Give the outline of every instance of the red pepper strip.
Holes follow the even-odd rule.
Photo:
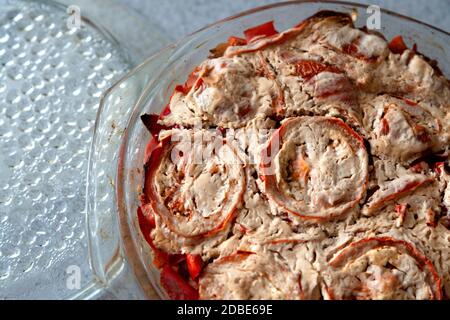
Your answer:
[[[306,240],[294,239],[281,239],[277,240],[272,240],[265,243],[273,245],[284,244],[297,244],[304,243],[308,242]]]
[[[187,94],[186,90],[184,85],[177,85],[174,90],[176,92],[180,92],[184,94]]]
[[[431,138],[430,135],[425,127],[421,125],[418,124],[414,126],[413,129],[415,132],[417,140],[418,140],[423,143],[427,143],[430,142]]]
[[[240,227],[240,231],[244,234],[246,234],[248,232],[248,228],[241,224],[237,222],[235,223]]]
[[[196,88],[200,86],[198,83],[199,78],[199,74],[200,68],[198,67],[196,67],[189,76],[185,84],[185,88],[186,88],[188,92],[195,84]]]
[[[436,214],[434,210],[432,208],[428,208],[427,212],[426,213],[426,224],[431,227],[434,228],[438,227],[437,226]]]
[[[411,170],[416,173],[420,173],[427,170],[428,168],[428,164],[424,161],[420,161],[422,162],[418,162],[418,163],[411,166]]]
[[[268,22],[252,28],[250,28],[244,31],[245,39],[246,37],[247,42],[251,42],[254,38],[259,37],[269,37],[278,33],[274,27],[273,20]]]
[[[158,145],[158,141],[157,138],[153,137],[152,137],[146,147],[144,155],[144,164],[146,164],[148,162],[153,151]]]
[[[389,134],[390,130],[389,122],[383,117],[381,120],[381,126],[380,135],[384,136]]]
[[[170,97],[169,100],[169,104],[166,105],[161,112],[158,120],[161,120],[171,113],[170,106],[170,102],[176,92],[181,92],[184,94],[185,90],[185,86],[183,85],[177,85],[174,90],[174,91]]]
[[[141,207],[139,207],[137,211],[138,219],[139,226],[143,235],[145,239],[152,249],[154,254],[154,258],[153,262],[157,268],[160,268],[167,264],[169,260],[169,255],[165,252],[158,249],[153,243],[152,239],[150,235],[151,230],[154,228],[154,222],[153,217],[147,217],[145,216]]]
[[[149,204],[144,204],[137,208],[139,209],[137,211],[139,225],[142,233],[145,239],[150,246],[153,251],[155,256],[154,261],[155,265],[160,268],[167,264],[167,265],[174,266],[178,265],[186,260],[186,256],[183,254],[169,254],[157,248],[153,243],[152,239],[150,235],[151,230],[156,226],[155,220]]]
[[[342,73],[340,72],[342,71],[335,67],[326,65],[322,63],[316,61],[310,60],[301,60],[296,63],[296,70],[299,75],[306,80],[308,80],[318,74],[322,72],[327,71],[333,73]]]
[[[202,269],[203,265],[203,261],[200,255],[187,254],[186,257],[187,267],[192,280],[196,280],[196,279],[199,275]]]
[[[203,82],[201,78],[199,78],[199,74],[200,68],[196,67],[191,73],[186,81],[184,85],[177,85],[175,88],[175,92],[180,92],[184,94],[185,95],[187,95],[192,88],[193,86],[196,90],[200,87]]]
[[[343,52],[352,56],[363,58],[362,54],[361,56],[358,50],[358,46],[353,42],[354,43],[344,44],[342,48]]]
[[[163,151],[163,144],[167,143],[167,139],[164,139],[156,145],[148,156],[146,163],[144,164],[145,176],[144,184],[143,193],[147,200],[150,201],[153,199],[151,190],[153,186],[152,183],[152,174],[153,172],[159,164]]]
[[[148,203],[149,199],[146,195],[146,189],[152,186],[147,186],[147,181],[148,167],[151,167],[161,155],[162,143],[158,143],[154,137],[147,146],[146,150],[144,170],[145,170],[145,179],[143,193],[141,200],[142,206],[138,208],[137,212],[138,218],[139,226],[144,237],[147,242],[150,246],[154,253],[154,263],[156,267],[160,268],[169,263],[170,255],[167,253],[158,249],[153,243],[152,239],[150,235],[151,230],[155,227],[155,222],[152,209],[150,204]]]
[[[138,211],[138,215],[141,214],[145,219],[145,230],[147,233],[147,230],[150,231],[154,228],[155,228],[156,224],[155,219],[153,213],[149,204],[142,204],[140,208],[139,206],[138,210],[141,210],[140,214]]]
[[[434,170],[437,174],[441,174],[445,169],[445,163],[443,162],[438,162],[433,165],[433,168]]]
[[[399,225],[402,225],[405,219],[407,211],[407,204],[399,204],[395,206],[395,208],[396,212],[399,217]]]
[[[373,212],[378,209],[382,208],[387,205],[385,204],[388,202],[393,200],[404,196],[412,192],[422,186],[429,183],[433,182],[435,180],[432,178],[430,178],[423,181],[416,181],[410,182],[403,187],[403,188],[398,191],[387,196],[381,199],[369,207],[370,212]]]
[[[211,58],[215,58],[222,57],[225,53],[225,52],[229,47],[240,46],[244,46],[248,43],[245,39],[233,36],[231,36],[226,43],[221,43],[219,44],[214,48],[210,50],[211,55],[210,56]]]
[[[162,111],[159,116],[159,120],[161,120],[165,118],[165,117],[171,113],[170,106],[171,105],[167,104]]]
[[[169,265],[174,266],[179,265],[185,261],[186,259],[186,255],[184,254],[170,254],[169,261]]]
[[[142,115],[141,116],[141,120],[144,124],[153,137],[157,137],[159,134],[161,130],[171,129],[169,127],[162,125],[159,124],[158,121],[161,117],[155,114],[144,114]]]
[[[228,256],[226,256],[217,260],[216,261],[216,262],[221,264],[228,263],[239,262],[244,260],[253,254],[257,254],[255,252],[240,250],[237,251],[237,252]]]
[[[183,279],[178,273],[173,270],[170,266],[166,265],[162,270],[160,277],[160,281],[162,286],[165,290],[171,299],[176,300],[199,300],[198,292]]]
[[[416,106],[419,104],[415,102],[406,98],[402,98],[403,101],[410,106]]]
[[[392,39],[388,46],[392,53],[393,52],[395,54],[401,54],[406,50],[408,49],[401,35],[398,35]]]
[[[155,150],[159,143],[159,139],[158,136],[161,130],[167,130],[172,128],[170,127],[161,125],[157,122],[164,116],[166,116],[162,114],[168,109],[168,105],[163,111],[160,116],[153,114],[147,114],[141,115],[141,120],[144,124],[150,133],[151,133],[152,137],[146,147],[144,158],[144,164],[148,162],[150,158],[152,152]],[[170,108],[168,112],[170,114]]]
[[[137,212],[139,225],[142,233],[143,234],[146,241],[150,243],[151,242],[152,242],[150,235],[151,230],[153,229],[154,225],[152,225],[151,219],[147,219],[147,218],[143,213],[143,211],[141,207],[138,207]]]
[[[228,40],[228,45],[231,46],[242,46],[247,44],[247,40],[242,38],[231,36]]]

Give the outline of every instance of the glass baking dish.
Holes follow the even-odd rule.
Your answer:
[[[166,44],[165,39],[147,19],[113,1],[106,8],[102,0],[0,0],[0,120],[0,299],[46,299],[103,298],[106,287],[97,275],[92,273],[89,259],[86,217],[86,192],[88,159],[98,107],[103,92],[150,54]],[[114,190],[111,186],[111,197],[98,194],[96,205],[107,203],[112,206],[111,215],[115,215]],[[103,228],[103,245],[108,244],[114,254],[114,234],[118,239],[118,233],[110,234]],[[143,39],[130,44],[134,37]],[[111,131],[104,131],[104,135],[109,135]],[[97,138],[103,134],[97,131]]]
[[[120,145],[117,160],[117,170],[115,178],[117,217],[121,238],[121,248],[117,259],[126,259],[128,268],[134,275],[145,297],[167,299],[166,295],[159,284],[158,270],[153,266],[149,247],[141,235],[137,221],[136,213],[139,202],[138,198],[143,179],[143,163],[145,148],[150,136],[140,120],[140,115],[147,113],[159,113],[166,104],[176,84],[184,82],[191,70],[207,57],[210,49],[223,42],[231,35],[240,36],[245,29],[271,20],[275,22],[277,30],[286,30],[320,10],[329,10],[350,13],[355,17],[355,25],[359,27],[365,26],[368,15],[366,6],[346,2],[312,1],[294,1],[271,5],[248,11],[213,24],[167,47],[140,65],[107,92],[103,100],[103,108],[108,109],[112,103],[120,104],[125,113],[121,115],[123,121],[117,126],[121,130]],[[450,34],[427,24],[382,9],[381,14],[381,32],[389,39],[399,34],[403,36],[409,48],[415,43],[422,54],[438,61],[443,73],[448,77],[450,73]],[[101,255],[101,248],[97,248],[93,255]],[[119,140],[116,140],[117,145],[119,149]]]

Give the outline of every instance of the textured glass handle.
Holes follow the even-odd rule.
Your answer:
[[[171,47],[167,47],[137,67],[127,76],[106,91],[101,101],[96,121],[93,142],[91,146],[88,173],[87,200],[87,218],[90,258],[91,266],[98,282],[91,290],[75,298],[94,298],[101,292],[106,292],[116,298],[134,298],[153,297],[148,287],[142,291],[137,282],[131,279],[136,269],[134,265],[130,267],[125,256],[127,240],[129,236],[126,229],[126,223],[121,223],[122,229],[119,228],[118,210],[115,194],[117,164],[121,140],[134,107],[147,87],[156,80],[155,76],[165,63],[172,51]]]

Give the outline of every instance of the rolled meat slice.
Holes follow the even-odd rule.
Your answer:
[[[285,92],[285,96],[286,114],[292,116],[317,114],[315,115],[325,115],[338,116],[358,125],[362,123],[362,111],[359,106],[356,87],[343,71],[335,66],[318,60],[317,56],[306,53],[292,53],[288,48],[263,52],[277,76],[277,80]]]
[[[308,41],[308,44],[317,42],[317,32],[320,32],[324,30],[333,31],[338,27],[351,26],[353,25],[350,15],[343,13],[329,11],[323,10],[325,11],[320,11],[296,25],[292,28],[280,33],[278,32],[274,32],[269,36],[259,37],[247,43],[246,42],[227,47],[224,53],[225,56],[231,56],[258,51],[271,47],[295,44],[298,40]]]
[[[338,49],[343,53],[358,59],[370,62],[375,62],[379,59],[386,57],[389,51],[388,48],[388,43],[380,35],[366,32],[365,30],[357,29],[350,25],[347,25],[337,30],[334,30],[325,34],[323,41],[328,46]]]
[[[288,119],[273,135],[261,156],[261,178],[264,183],[265,192],[270,200],[274,201],[281,209],[299,217],[306,219],[327,220],[341,215],[356,205],[365,194],[368,178],[368,156],[362,138],[340,119],[329,117],[302,117]]]
[[[182,130],[179,132],[165,137],[153,151],[145,167],[146,175],[144,189],[144,194],[153,211],[169,229],[179,236],[190,238],[211,235],[223,230],[234,216],[235,211],[242,199],[242,195],[245,188],[245,176],[242,162],[232,147],[219,135],[210,134],[205,131],[194,131]]]
[[[391,300],[395,299],[412,300],[442,299],[441,280],[431,261],[420,252],[409,242],[388,237],[375,237],[361,240],[351,243],[341,250],[329,261],[334,273],[325,291],[328,299]]]
[[[446,145],[446,141],[440,141],[440,137],[442,130],[442,126],[439,120],[428,111],[412,101],[399,99],[387,96],[381,96],[375,102],[375,115],[368,120],[371,124],[369,129],[372,133],[371,147],[374,154],[393,158],[399,161],[408,163],[418,158],[426,152],[431,151],[437,152]]]
[[[269,253],[237,252],[235,254],[221,258],[208,265],[199,281],[199,291],[200,299],[206,299],[210,300],[215,299],[238,300],[276,300],[301,299],[303,295],[299,280],[299,276],[291,272],[287,266],[276,260],[274,255]]]
[[[258,54],[249,54],[230,58],[222,57],[207,60],[198,67],[196,73],[196,79],[193,85],[176,89],[169,103],[170,114],[160,121],[163,125],[170,125],[181,124],[185,126],[191,126],[200,122],[212,126],[220,126],[226,128],[236,128],[246,126],[250,120],[263,120],[272,115],[281,112],[283,108],[283,99],[281,90],[268,69],[266,64]]]
[[[370,197],[361,212],[366,215],[370,215],[375,213],[379,210],[392,203],[392,201],[396,200],[403,197],[408,194],[413,192],[417,189],[434,181],[434,179],[422,174],[407,174],[409,175],[404,175],[399,178],[381,184],[379,189]]]

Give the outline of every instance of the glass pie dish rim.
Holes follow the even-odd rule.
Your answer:
[[[125,195],[124,159],[127,157],[126,152],[129,142],[129,130],[139,119],[141,112],[138,107],[143,102],[159,74],[152,77],[151,81],[147,84],[135,103],[131,108],[130,115],[120,143],[119,156],[115,180],[116,196],[116,205],[120,222],[120,229],[124,253],[129,263],[133,260],[133,265],[137,280],[142,286],[151,283],[153,288],[153,293],[147,294],[151,297],[154,297],[154,290],[160,298],[166,298],[160,287],[146,270],[146,265],[133,242],[125,243],[124,238],[129,239],[131,230],[126,219],[128,215],[134,213],[127,213],[124,203]],[[343,1],[333,1],[325,0],[321,1],[307,0],[298,0],[296,1],[282,2],[263,6],[248,10],[213,23],[187,36],[164,48],[141,63],[129,73],[121,79],[106,92],[102,98],[99,111],[100,112],[104,101],[117,87],[131,78],[146,66],[162,58],[170,58],[177,50],[180,46],[199,35],[205,30],[209,30],[240,18],[250,16],[253,14],[281,7],[296,6],[312,4],[331,5],[340,6],[347,9],[355,8],[364,9],[368,7],[367,5]],[[450,38],[450,33],[426,23],[382,8],[381,12],[394,18],[406,21],[422,27],[428,28],[445,36]],[[165,69],[165,66],[159,68]]]

